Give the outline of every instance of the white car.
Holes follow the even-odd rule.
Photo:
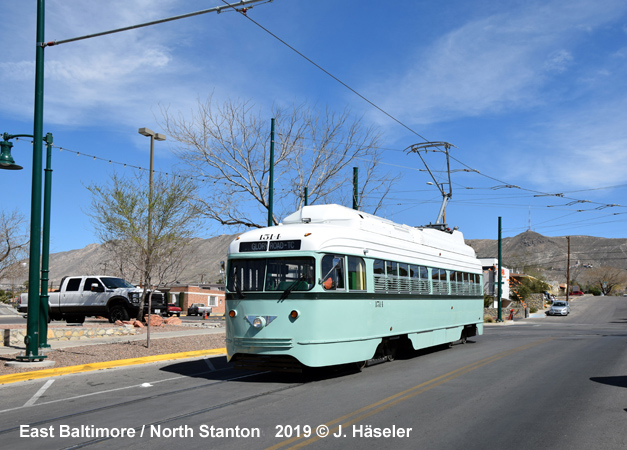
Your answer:
[[[547,312],[546,314],[549,315],[557,315],[566,316],[570,313],[570,309],[568,303],[564,301],[555,301]]]

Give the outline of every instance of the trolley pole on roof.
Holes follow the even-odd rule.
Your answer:
[[[450,148],[455,146],[447,142],[426,142],[419,144],[415,144],[407,148],[407,153],[416,153],[421,159],[427,171],[433,180],[433,183],[430,182],[426,184],[435,184],[442,196],[442,203],[435,224],[439,224],[444,225],[446,205],[452,197],[452,187],[450,171],[449,152]],[[433,173],[430,169],[420,152],[426,153],[430,151],[443,153],[445,155],[447,168],[447,179],[443,182],[438,182]],[[445,187],[447,188],[445,192]]]
[[[353,208],[354,210],[358,210],[358,167],[354,167],[353,170]]]
[[[304,187],[304,206],[308,206],[308,187]]]
[[[275,122],[275,118],[271,118],[271,128],[270,151],[270,155],[269,178],[269,189],[268,212],[268,227],[273,226],[273,189],[274,167],[274,138]]]
[[[499,215],[498,220],[498,276],[497,280],[498,288],[498,315],[497,322],[503,322],[502,315],[502,255],[501,222],[501,218]]]

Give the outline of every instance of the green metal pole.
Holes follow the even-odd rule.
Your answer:
[[[358,167],[354,167],[353,170],[353,208],[354,210],[358,210]]]
[[[269,180],[269,189],[268,212],[268,227],[273,226],[273,193],[274,171],[274,138],[275,122],[275,118],[271,118],[271,130],[270,153]]]
[[[46,165],[44,179],[44,195],[43,218],[43,239],[42,246],[41,279],[40,309],[39,320],[39,348],[49,348],[50,346],[47,342],[47,337],[49,317],[49,297],[48,293],[49,273],[50,223],[51,201],[52,175],[51,160],[53,137],[51,133],[47,133],[45,137],[46,145]]]
[[[502,244],[501,233],[502,229],[501,224],[501,217],[498,217],[498,276],[497,280],[498,286],[498,315],[497,322],[503,322],[502,315]]]
[[[24,339],[26,347],[25,355],[19,355],[17,359],[33,361],[34,360],[42,360],[46,356],[38,354],[39,346],[39,283],[41,236],[42,156],[43,104],[44,72],[44,46],[43,48],[45,22],[44,18],[45,0],[37,0],[36,60],[35,65],[35,87],[33,149],[33,158],[31,202],[30,245],[27,333]]]
[[[308,187],[305,187],[304,190],[304,206],[308,206]]]

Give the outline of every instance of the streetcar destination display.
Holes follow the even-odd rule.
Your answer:
[[[259,252],[272,251],[295,250],[300,250],[301,246],[301,240],[283,240],[279,241],[271,241],[249,242],[241,242],[239,245],[239,252]]]

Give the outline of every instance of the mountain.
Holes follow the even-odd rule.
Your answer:
[[[194,251],[190,256],[187,266],[177,281],[184,284],[215,283],[220,277],[220,261],[226,261],[227,250],[228,246],[238,234],[232,235],[223,235],[207,239],[194,239],[193,243]],[[91,244],[81,249],[50,254],[50,285],[57,288],[63,276],[92,274],[105,275],[114,274],[110,263],[107,263],[106,253],[100,244]],[[128,280],[134,282],[139,280]]]
[[[532,268],[542,268],[550,279],[565,278],[568,250],[568,242],[566,237],[547,237],[532,231],[527,231],[516,236],[502,239],[503,264],[517,272],[524,272]],[[586,236],[570,236],[571,270],[583,270],[606,266],[627,269],[627,238],[611,239]],[[195,239],[193,245],[196,251],[190,256],[189,263],[178,280],[182,284],[215,283],[220,277],[220,261],[226,261],[227,247],[238,234],[214,237],[207,239]],[[81,249],[51,254],[50,259],[50,286],[57,287],[63,276],[86,274],[114,274],[111,265],[107,266],[105,253],[100,244],[91,244]],[[498,257],[498,241],[485,239],[470,240],[465,241],[474,248],[478,258]]]
[[[527,231],[516,236],[502,239],[502,254],[504,264],[515,270],[523,271],[530,267],[538,267],[546,270],[561,271],[566,271],[568,252],[568,241],[566,237],[547,237],[532,231]],[[612,239],[587,236],[570,236],[570,257],[571,267],[588,268],[594,268],[606,266],[627,269],[627,238],[616,238]],[[479,258],[498,257],[498,240],[471,240],[465,240],[475,251]]]

